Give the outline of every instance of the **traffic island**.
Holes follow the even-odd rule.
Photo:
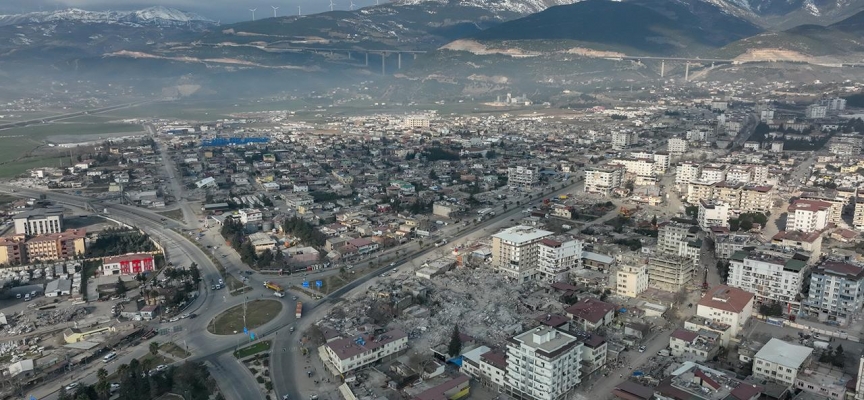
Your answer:
[[[254,300],[246,302],[245,309],[243,304],[230,308],[218,315],[210,321],[207,328],[209,332],[218,335],[230,335],[244,332],[244,313],[245,315],[245,328],[250,331],[267,323],[276,318],[281,311],[283,306],[281,302],[274,300]]]

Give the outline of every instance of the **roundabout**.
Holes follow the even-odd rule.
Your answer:
[[[274,300],[255,300],[229,308],[213,318],[208,324],[207,328],[208,332],[217,335],[231,335],[239,333],[243,333],[245,319],[245,328],[252,330],[265,324],[276,318],[283,309],[283,305],[280,301]]]

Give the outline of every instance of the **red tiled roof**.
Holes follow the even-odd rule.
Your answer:
[[[753,398],[757,395],[762,392],[763,389],[761,387],[747,383],[741,383],[730,392],[732,396],[739,400],[748,400]]]
[[[579,318],[592,323],[596,323],[602,320],[607,314],[615,309],[615,305],[598,300],[589,298],[579,302],[569,307],[565,310],[567,313],[575,318]]]
[[[545,325],[552,327],[558,327],[567,323],[569,319],[559,314],[543,314],[536,317],[535,320],[540,322]]]
[[[831,208],[832,204],[827,202],[817,200],[805,199],[798,199],[788,207],[788,212],[793,212],[798,209],[814,211],[822,210]]]
[[[721,385],[713,379],[705,374],[702,370],[697,368],[694,374],[694,375],[702,380],[704,384],[706,384],[716,390],[720,387],[721,387]]]
[[[754,295],[741,289],[724,285],[720,285],[708,290],[705,296],[699,301],[698,306],[709,307],[731,312],[736,313],[742,312],[748,304],[752,302]]]
[[[454,378],[426,390],[414,396],[414,400],[448,400],[447,394],[445,393],[469,381],[469,378],[465,375],[460,374]]]
[[[501,370],[506,370],[507,366],[506,355],[503,351],[499,350],[491,350],[485,353],[480,356],[482,360],[484,360],[491,365]]]
[[[680,328],[674,331],[671,335],[671,337],[690,343],[698,337],[698,333]]]
[[[864,268],[856,265],[842,262],[830,261],[826,261],[814,267],[819,271],[830,274],[858,278],[864,277]]]
[[[797,231],[780,231],[772,237],[772,241],[776,241],[789,240],[799,242],[803,242],[812,243],[818,239],[821,235],[822,231],[816,231],[808,233],[801,232]]]

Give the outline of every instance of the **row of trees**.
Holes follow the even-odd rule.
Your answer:
[[[318,247],[323,247],[327,239],[326,235],[309,223],[301,218],[297,217],[292,217],[284,222],[283,227],[284,231],[296,237],[304,244],[309,246]]]
[[[183,395],[186,400],[208,400],[211,395],[211,388],[217,387],[210,377],[205,365],[200,362],[186,362],[161,373],[147,374],[154,365],[151,358],[147,358],[141,361],[134,359],[128,364],[123,364],[118,367],[117,371],[120,387],[117,393],[120,399],[129,400],[153,400],[169,392]],[[58,393],[58,400],[108,400],[112,394],[110,390],[111,384],[108,379],[108,371],[101,367],[97,372],[98,382],[94,385],[81,385],[73,392],[67,391],[62,385]],[[222,399],[221,393],[217,398]]]
[[[137,252],[150,252],[156,250],[156,246],[150,239],[148,235],[144,234],[137,230],[123,229],[110,229],[102,232],[99,236],[97,240],[90,244],[87,253],[87,257],[102,257]]]
[[[763,227],[767,224],[768,218],[765,214],[760,213],[743,213],[738,216],[738,218],[729,220],[730,227],[730,231],[748,231],[752,229],[755,223]]]
[[[253,245],[245,236],[242,223],[234,218],[225,220],[220,233],[227,241],[239,254],[242,262],[252,267],[256,267],[259,269],[266,269],[274,267],[283,267],[282,261],[283,259],[280,249],[275,253],[268,249],[258,256]]]

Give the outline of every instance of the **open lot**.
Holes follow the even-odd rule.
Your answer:
[[[258,327],[274,319],[279,313],[283,307],[281,302],[273,300],[255,300],[247,303],[245,314],[246,328],[253,329]],[[221,335],[228,335],[243,331],[244,325],[244,305],[239,305],[229,309],[215,317],[208,326],[208,331],[214,334]]]

